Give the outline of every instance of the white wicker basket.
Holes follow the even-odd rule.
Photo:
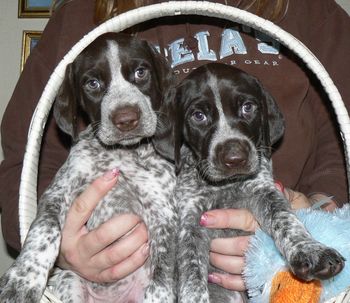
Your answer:
[[[86,35],[75,45],[56,67],[47,84],[39,101],[31,122],[21,178],[19,204],[19,215],[21,242],[23,243],[30,226],[36,215],[37,205],[37,194],[36,190],[37,184],[38,165],[41,142],[45,124],[57,92],[63,80],[66,66],[74,60],[81,51],[100,35],[107,32],[118,32],[145,21],[165,16],[184,15],[201,15],[224,19],[249,26],[269,35],[287,47],[302,59],[313,73],[318,77],[332,104],[336,114],[344,144],[345,156],[347,163],[348,175],[350,170],[349,160],[350,140],[350,119],[341,97],[338,91],[326,70],[314,55],[298,40],[293,36],[272,23],[255,15],[239,9],[221,4],[203,1],[171,1],[143,7],[127,12],[105,22]],[[339,303],[350,302],[350,290],[341,294],[332,300],[327,301],[327,303]],[[46,289],[42,302],[60,302]]]

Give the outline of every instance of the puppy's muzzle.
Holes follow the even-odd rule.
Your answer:
[[[119,108],[114,111],[113,112],[111,116],[111,120],[115,127],[122,132],[127,132],[133,130],[139,125],[140,117],[140,109],[136,106],[124,106],[126,107]]]
[[[237,171],[241,172],[249,169],[250,164],[250,160],[251,148],[249,144],[246,140],[236,139],[232,139],[224,142],[218,145],[216,149],[216,156],[219,168],[220,166],[222,170],[228,173],[232,172],[233,173],[237,172]]]

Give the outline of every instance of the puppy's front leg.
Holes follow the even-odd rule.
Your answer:
[[[149,231],[151,241],[150,244],[151,280],[149,286],[146,288],[143,303],[154,303],[158,302],[167,303],[172,303],[176,302],[174,275],[175,249],[176,240],[175,235],[177,224],[177,214],[175,206],[174,197],[172,197],[172,202],[168,201],[161,202],[159,208],[151,212],[145,221]]]
[[[71,202],[67,197],[74,198],[73,192],[76,184],[76,188],[82,188],[82,177],[79,181],[74,178],[75,174],[69,168],[69,164],[65,163],[56,175],[55,180],[45,192],[38,203],[38,210],[36,218],[33,222],[28,233],[25,243],[20,254],[14,263],[0,279],[0,302],[5,303],[9,302],[14,303],[35,303],[39,302],[45,289],[49,273],[54,264],[59,252],[61,237],[61,228],[64,224],[66,212]]]
[[[268,195],[258,202],[268,205],[271,213],[268,218],[264,218],[261,213],[256,215],[263,229],[272,236],[276,245],[284,256],[289,264],[291,269],[295,275],[304,280],[309,281],[313,279],[327,279],[335,275],[341,271],[344,265],[344,259],[337,251],[322,244],[313,239],[302,224],[293,213],[287,210],[287,208],[283,207],[283,203],[277,193],[272,192]]]
[[[196,204],[197,208],[193,208],[195,205],[189,206],[190,203],[186,203],[188,207],[182,208],[180,212],[180,225],[177,252],[177,258],[178,282],[179,302],[186,303],[195,302],[202,303],[206,303],[210,302],[209,298],[208,283],[209,246],[210,242],[209,234],[207,230],[199,225],[200,215],[206,210],[197,206],[203,201],[198,201],[191,200]],[[199,212],[192,211],[194,210]]]
[[[179,228],[177,248],[178,293],[178,302],[185,303],[206,303],[210,302],[208,287],[208,275],[209,253],[210,239],[208,230],[199,225],[201,215],[207,210],[211,208],[212,201],[209,194],[202,188],[199,191],[194,181],[198,178],[190,173],[186,177],[181,180],[177,189],[179,216]]]
[[[327,279],[335,275],[341,271],[344,266],[344,259],[337,251],[322,244],[314,240],[302,224],[291,210],[288,202],[282,194],[276,190],[271,176],[268,176],[269,172],[265,171],[261,176],[247,185],[253,193],[253,198],[250,205],[251,210],[257,219],[262,229],[273,237],[276,245],[289,264],[291,269],[295,275],[304,280],[309,281],[313,279]]]
[[[53,266],[57,257],[61,240],[59,216],[61,201],[53,201],[45,205],[41,205],[37,217],[31,227],[20,255],[0,280],[0,302],[4,303],[8,302],[19,303],[35,303],[39,302],[45,289],[49,272]]]

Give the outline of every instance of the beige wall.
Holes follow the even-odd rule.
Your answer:
[[[0,93],[0,118],[2,117],[4,110],[9,99],[16,84],[20,71],[21,46],[23,30],[42,30],[47,22],[47,19],[17,19],[17,0],[0,0],[0,39],[2,47],[0,47],[0,80],[1,84]],[[0,275],[11,264],[12,260],[6,249],[1,236],[0,237]],[[350,0],[338,0],[337,2],[343,6],[350,13]],[[0,160],[4,159],[0,148]]]
[[[0,0],[0,39],[1,43],[0,52],[0,80],[1,84],[0,89],[0,119],[1,119],[7,103],[10,98],[19,76],[20,70],[21,47],[23,30],[42,30],[47,22],[47,19],[17,19],[17,0]],[[3,241],[2,236],[0,236],[0,275],[11,264],[12,260],[8,254]],[[0,149],[0,160],[2,160],[3,156],[1,148]]]

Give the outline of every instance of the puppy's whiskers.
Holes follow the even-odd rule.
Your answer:
[[[211,180],[211,182],[214,180],[219,178],[219,176],[215,168],[209,160],[205,159],[202,160],[197,163],[198,170],[197,168],[198,173],[199,171],[198,177],[200,177],[203,179]]]
[[[92,123],[90,124],[93,130],[93,134],[96,136],[98,133],[100,128],[101,122],[101,120],[97,120],[99,121],[90,122]]]
[[[258,154],[259,157],[262,153],[265,153],[271,151],[271,148],[268,146],[262,146],[262,145],[258,147],[257,146],[256,150]]]
[[[100,131],[101,127],[100,128],[101,124],[101,120],[97,120],[99,121],[95,121],[91,123],[92,131],[92,132],[94,136],[94,137],[99,138],[100,138],[101,134],[101,129]]]
[[[155,111],[155,112],[157,115],[157,122],[156,129],[159,130],[165,130],[167,127],[167,123],[168,117],[164,112],[160,111]]]

